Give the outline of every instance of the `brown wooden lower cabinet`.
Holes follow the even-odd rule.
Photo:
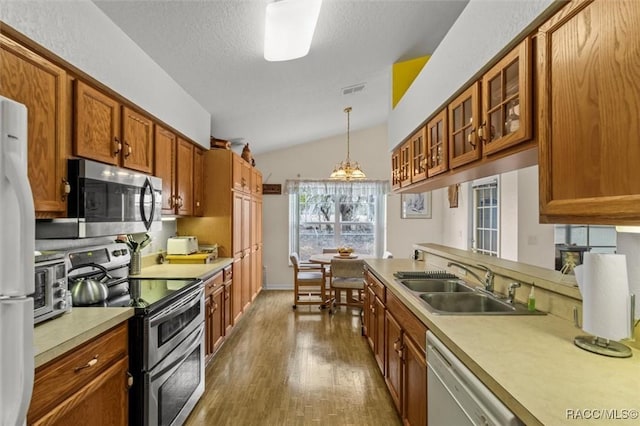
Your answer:
[[[367,285],[365,304],[363,331],[383,375],[393,401],[405,425],[427,425],[427,398],[426,327],[409,309],[372,274],[368,272],[366,277]],[[383,294],[384,300],[377,296]]]
[[[224,318],[225,330],[224,332],[225,336],[229,335],[234,325],[233,304],[232,300],[233,296],[233,268],[230,264],[229,266],[225,267],[223,271],[224,287]]]
[[[374,356],[382,374],[385,374],[385,311],[386,289],[382,283],[371,274],[367,273],[365,277],[365,294],[363,312],[364,319],[363,332],[367,338],[369,344],[373,351]]]
[[[225,288],[223,278],[223,271],[219,271],[206,281],[204,285],[205,287],[205,360],[207,364],[224,341],[226,324],[225,323]]]
[[[27,419],[28,425],[77,425],[81,424],[104,425],[127,425],[129,413],[129,392],[130,384],[128,346],[128,327],[126,322],[111,329],[85,344],[81,348],[65,354],[36,369],[32,400]]]

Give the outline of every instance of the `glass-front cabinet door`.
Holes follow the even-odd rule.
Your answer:
[[[400,178],[400,150],[398,147],[392,154],[391,160],[392,164],[391,166],[392,168],[391,185],[392,189],[400,188],[401,181]]]
[[[483,96],[483,106],[482,110],[483,120],[483,128],[480,136],[484,142],[483,153],[487,155],[530,139],[532,126],[531,117],[531,40],[527,38],[501,60],[483,76],[482,84]]]
[[[426,146],[426,131],[425,127],[423,127],[413,134],[410,140],[412,161],[412,173],[411,182],[414,183],[426,179],[427,175]]]
[[[430,177],[439,174],[448,170],[448,144],[447,121],[447,109],[445,108],[427,123],[426,127],[427,139],[427,175]]]
[[[479,159],[481,155],[478,133],[476,126],[479,121],[479,82],[476,82],[463,92],[449,104],[449,168],[455,168]]]
[[[402,187],[406,186],[411,184],[411,141],[409,140],[404,143],[400,148],[400,183]]]

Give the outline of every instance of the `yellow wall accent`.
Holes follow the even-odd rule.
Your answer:
[[[426,63],[430,58],[430,55],[424,56],[393,64],[392,73],[392,107],[395,108],[395,107]]]

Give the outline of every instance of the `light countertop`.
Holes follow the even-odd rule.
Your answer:
[[[218,271],[229,265],[233,262],[233,258],[219,258],[208,264],[175,264],[168,263],[160,264],[156,264],[142,268],[140,274],[130,275],[131,278],[196,278],[205,279],[214,274]]]
[[[94,307],[73,307],[72,311],[54,319],[49,320],[37,325],[34,330],[35,366],[38,367],[79,346],[115,326],[127,320],[134,315],[134,308]],[[196,278],[205,279],[232,263],[232,258],[220,258],[209,264],[161,264],[144,267],[139,275],[131,275],[131,277],[148,278]]]
[[[393,273],[397,271],[425,270],[425,262],[406,259],[366,259],[367,267],[441,340],[453,351],[460,360],[526,424],[554,425],[576,423],[567,417],[567,410],[617,409],[620,416],[623,410],[640,410],[640,351],[632,348],[632,358],[619,359],[602,356],[585,351],[574,345],[573,338],[584,333],[570,322],[553,315],[537,316],[452,316],[431,314],[423,307],[422,302],[403,286],[395,281]],[[598,420],[596,424],[638,424],[638,418],[623,420]]]
[[[95,337],[132,317],[134,313],[134,308],[77,307],[73,307],[71,312],[66,313],[57,318],[46,321],[35,326],[34,335],[35,368],[41,366],[61,355],[81,345]]]

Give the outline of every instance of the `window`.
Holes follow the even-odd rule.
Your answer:
[[[555,270],[566,270],[570,271],[576,265],[582,264],[584,252],[603,253],[615,253],[617,244],[617,235],[615,226],[599,225],[555,225],[554,230],[554,239],[556,250],[556,255]]]
[[[498,182],[496,177],[486,180],[475,182],[472,186],[472,201],[471,205],[473,210],[472,215],[472,249],[477,252],[494,256],[498,256],[499,252],[499,201]]]
[[[386,203],[387,181],[342,182],[324,181],[287,181],[286,189],[290,196],[290,213],[289,217],[290,227],[290,252],[298,252],[301,259],[308,259],[310,255],[321,253],[323,248],[334,248],[342,246],[350,246],[357,252],[381,256],[385,246],[384,238]]]

